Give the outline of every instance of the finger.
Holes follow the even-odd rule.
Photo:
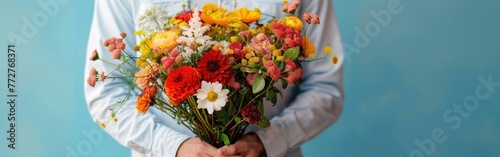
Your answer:
[[[225,146],[218,149],[218,154],[225,156],[235,155],[238,154],[238,150],[237,150],[235,145],[231,145],[229,146]]]
[[[219,153],[218,152],[217,148],[214,147],[208,144],[206,144],[204,150],[205,150],[205,154],[211,157],[220,157]]]

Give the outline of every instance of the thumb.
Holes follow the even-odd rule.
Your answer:
[[[229,146],[225,146],[218,149],[219,156],[220,155],[226,156],[229,155],[235,155],[239,153],[238,150],[235,145],[231,145]]]

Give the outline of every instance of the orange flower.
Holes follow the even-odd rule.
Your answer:
[[[201,81],[200,83],[201,76],[197,69],[190,66],[182,66],[172,71],[169,75],[168,75],[164,86],[166,95],[169,97],[169,101],[171,105],[176,106],[182,101],[188,98],[198,90],[201,86]]]
[[[302,45],[301,45],[304,55],[305,58],[314,57],[315,55],[316,50],[314,45],[307,37],[303,36],[302,39]]]
[[[145,114],[151,105],[157,92],[157,87],[153,85],[145,87],[142,94],[138,96],[136,103],[136,109],[137,109],[139,113]]]

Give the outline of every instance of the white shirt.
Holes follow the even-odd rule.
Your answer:
[[[260,138],[269,157],[287,156],[288,157],[301,156],[300,145],[313,138],[337,120],[343,108],[343,100],[342,73],[343,53],[334,10],[330,0],[303,0],[297,13],[301,17],[303,12],[307,12],[320,15],[321,24],[308,26],[307,35],[316,46],[317,56],[323,56],[323,47],[328,45],[333,48],[333,53],[338,55],[340,59],[338,65],[332,65],[330,58],[317,62],[303,63],[304,72],[303,81],[298,88],[291,86],[283,91],[284,99],[278,99],[278,103],[273,107],[269,103],[265,104],[265,115],[271,119],[271,126],[264,129],[249,127],[246,131],[254,131]],[[135,108],[136,92],[117,114],[118,122],[109,122],[104,130],[121,144],[132,149],[132,157],[174,157],[181,143],[194,135],[185,127],[181,125],[164,113],[153,107],[145,115],[139,114]],[[111,57],[103,43],[107,38],[119,36],[120,32],[127,32],[129,37],[125,39],[127,52],[133,52],[132,47],[140,40],[133,37],[133,32],[138,30],[137,19],[144,11],[152,6],[163,6],[167,11],[170,17],[182,11],[181,3],[187,3],[187,0],[96,0],[87,53],[87,59],[95,48],[99,53],[100,57],[112,61]],[[128,86],[120,80],[116,79],[97,83],[94,89],[85,83],[85,95],[89,111],[95,123],[110,115],[109,109],[117,105],[117,100],[121,100],[128,91]],[[259,8],[265,19],[269,19],[273,16],[278,17],[284,16],[281,10],[283,5],[282,0],[238,0],[238,6],[245,6],[250,9]],[[87,61],[85,71],[85,81],[91,68],[95,67],[98,71],[111,72],[113,67],[100,61]],[[190,3],[191,7],[201,7],[208,2],[218,3],[228,9],[232,8],[233,0],[192,0]]]

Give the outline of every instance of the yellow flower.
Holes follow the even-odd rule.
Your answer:
[[[236,31],[240,31],[247,30],[249,26],[241,21],[237,20],[233,20],[232,23],[231,23],[228,25]]]
[[[335,54],[334,56],[333,54],[332,61],[333,64],[337,64],[339,61],[339,59],[337,55]]]
[[[153,49],[159,51],[156,53],[164,53],[171,50],[177,46],[178,44],[177,40],[178,36],[178,32],[174,29],[172,29],[172,30],[164,32],[158,32],[151,41],[152,43]]]
[[[103,123],[101,123],[99,124],[101,128],[106,128],[105,124]]]
[[[302,36],[302,45],[301,45],[305,56],[303,57],[307,58],[316,56],[315,55],[315,52],[316,50],[314,45],[308,38],[304,36],[303,38]]]
[[[295,16],[289,16],[285,18],[285,25],[286,23],[287,27],[289,27],[295,30],[299,30],[300,31],[302,29],[303,25],[301,20]]]
[[[135,32],[134,35],[134,36],[141,35],[146,35],[146,32],[142,30],[139,30]]]
[[[283,3],[286,4],[288,3],[288,0],[283,0]]]
[[[324,53],[327,54],[328,54],[332,52],[332,48],[330,46],[326,46],[325,48],[324,46]]]
[[[214,24],[218,24],[222,26],[226,26],[234,19],[230,16],[227,16],[227,10],[223,8],[219,8],[216,3],[208,3],[204,5],[202,9],[203,11],[201,15],[200,13],[200,18],[203,19],[204,22],[210,24],[210,25]]]
[[[238,36],[233,36],[229,39],[231,39],[231,42],[237,42],[239,38]]]
[[[277,56],[276,59],[278,61],[283,61],[284,59],[284,57],[282,56]]]
[[[249,24],[258,21],[262,16],[260,10],[257,8],[256,8],[252,11],[249,10],[245,7],[244,7],[229,13],[230,16],[234,17],[239,20],[247,24]]]

